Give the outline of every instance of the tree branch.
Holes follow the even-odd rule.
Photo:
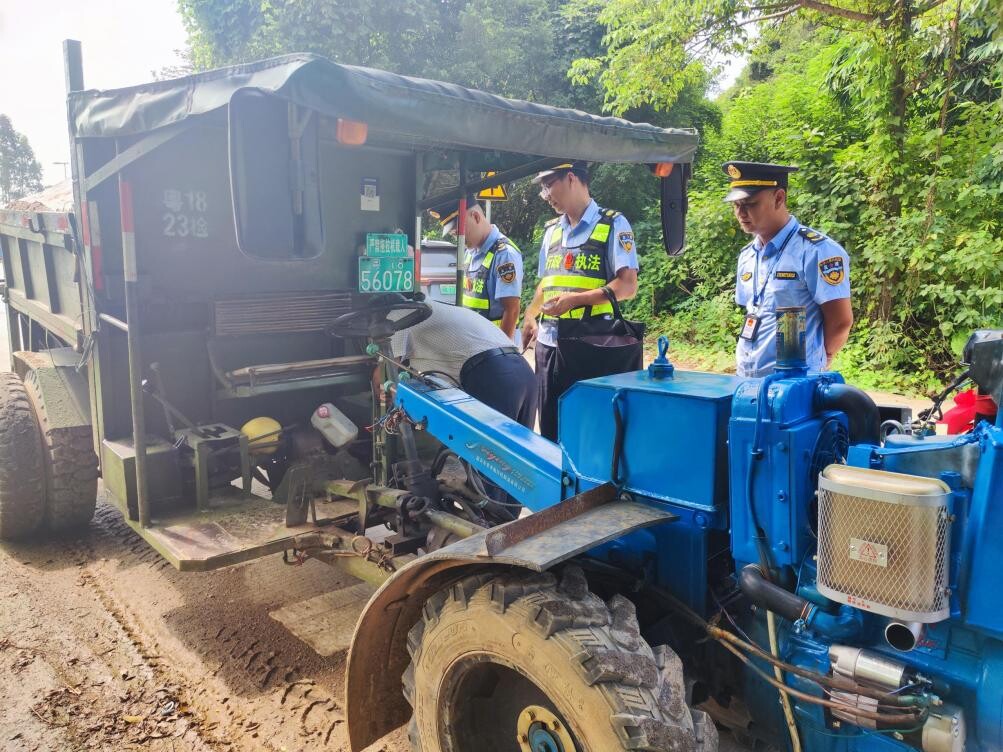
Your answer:
[[[922,15],[939,6],[948,1],[946,0],[931,0],[923,6],[914,10],[912,15],[915,17]]]
[[[872,22],[880,19],[876,14],[870,14],[843,8],[827,3],[819,2],[815,0],[798,0],[798,5],[803,8],[815,10],[828,15],[833,15],[858,21],[865,22]]]
[[[785,10],[759,17],[749,19],[736,23],[736,26],[741,26],[782,18],[792,14],[801,9],[797,6],[792,6]]]

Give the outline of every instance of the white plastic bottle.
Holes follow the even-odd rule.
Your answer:
[[[320,431],[327,441],[335,447],[340,448],[357,438],[358,432],[357,426],[346,416],[331,403],[324,403],[315,410],[311,418],[311,424]]]

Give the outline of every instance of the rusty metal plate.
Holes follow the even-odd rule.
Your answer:
[[[521,518],[490,531],[484,538],[485,554],[491,556],[499,554],[503,549],[508,548],[558,524],[569,520],[587,511],[612,501],[618,494],[616,487],[611,483],[605,483],[538,512]]]
[[[201,513],[197,511],[164,519],[156,519],[150,527],[143,529],[135,522],[126,520],[144,539],[176,567],[184,571],[204,571],[245,561],[293,547],[293,537],[325,529],[309,523],[287,527],[284,522],[286,507],[266,499],[245,497],[229,499],[223,504]],[[317,501],[316,508],[318,519],[343,519],[357,514],[356,503],[349,501]]]

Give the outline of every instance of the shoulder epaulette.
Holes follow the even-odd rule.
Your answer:
[[[818,243],[825,239],[826,236],[806,226],[800,226],[797,233],[812,243]]]
[[[602,217],[611,220],[623,214],[619,211],[611,209],[600,209]]]
[[[550,227],[556,224],[560,221],[561,216],[557,216],[550,220],[545,223],[545,227],[549,228]]]

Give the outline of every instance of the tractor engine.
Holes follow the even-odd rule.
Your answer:
[[[746,380],[661,367],[576,384],[561,400],[560,422],[566,473],[598,482],[618,480],[624,496],[662,506],[678,516],[676,522],[629,535],[594,551],[610,564],[633,571],[714,636],[724,628],[761,652],[746,664],[713,642],[684,639],[685,628],[666,628],[664,613],[651,615],[648,627],[683,656],[695,702],[741,733],[789,748],[795,733],[802,748],[812,750],[916,749],[931,752],[1003,750],[1003,601],[994,590],[997,565],[1003,560],[1003,426],[981,420],[968,434],[931,436],[932,419],[905,426],[895,420],[882,424],[875,402],[834,373],[808,373],[795,359],[764,379]],[[1003,332],[978,332],[965,349],[969,372],[979,390],[999,403],[1003,397]]]

